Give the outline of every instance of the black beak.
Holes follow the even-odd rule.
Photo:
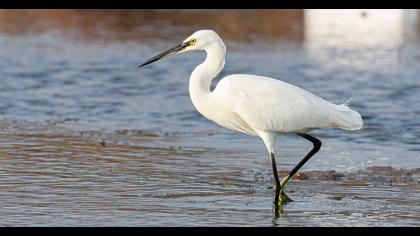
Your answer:
[[[163,52],[162,52],[146,61],[142,64],[137,67],[141,67],[154,62],[168,55],[172,55],[182,50],[189,45],[186,43],[182,43],[178,45]]]

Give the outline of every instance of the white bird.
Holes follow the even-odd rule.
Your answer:
[[[196,67],[190,76],[189,87],[189,92],[193,105],[202,115],[220,125],[229,129],[260,137],[265,144],[271,159],[276,187],[274,202],[276,206],[291,199],[284,192],[284,186],[293,175],[320,149],[321,141],[306,133],[312,130],[322,128],[337,128],[347,130],[360,130],[364,125],[360,114],[349,108],[347,104],[336,105],[321,98],[305,90],[280,80],[262,76],[245,74],[236,74],[227,76],[221,79],[213,91],[210,90],[211,81],[220,73],[225,64],[226,47],[217,33],[211,30],[200,30],[190,36],[178,45],[157,55],[143,63],[139,67],[152,63],[168,55],[172,55],[195,50],[204,50],[207,54],[205,61]],[[274,145],[276,136],[287,133],[296,134],[312,142],[314,148],[288,174],[283,180],[279,181],[274,154]]]

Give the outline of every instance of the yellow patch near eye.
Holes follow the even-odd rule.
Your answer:
[[[192,40],[189,40],[188,44],[190,45],[188,46],[195,45],[196,41],[196,39],[191,39]]]

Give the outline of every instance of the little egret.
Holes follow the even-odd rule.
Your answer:
[[[277,206],[283,202],[292,201],[284,192],[284,188],[289,179],[321,148],[321,141],[306,133],[312,130],[322,128],[338,128],[346,130],[360,130],[363,125],[361,115],[344,104],[337,105],[329,102],[303,89],[279,80],[262,76],[243,74],[236,74],[223,77],[212,92],[210,89],[211,81],[220,73],[225,64],[226,47],[217,33],[211,30],[200,30],[190,36],[178,45],[159,54],[144,62],[141,67],[156,61],[168,55],[172,55],[195,50],[204,50],[207,54],[206,58],[203,63],[197,66],[191,74],[189,84],[189,93],[193,104],[200,113],[207,118],[224,127],[251,135],[258,136],[262,139],[267,148],[272,165],[276,187],[275,191],[274,204]],[[277,136],[286,133],[295,134],[313,143],[313,149],[280,181],[278,176],[273,147]]]

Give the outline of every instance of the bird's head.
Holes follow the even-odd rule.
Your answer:
[[[146,61],[138,66],[141,67],[154,62],[160,59],[169,55],[174,55],[189,51],[200,50],[204,50],[210,45],[215,42],[222,41],[218,34],[212,30],[199,30],[194,33],[182,42],[179,44],[163,52],[162,52]]]

